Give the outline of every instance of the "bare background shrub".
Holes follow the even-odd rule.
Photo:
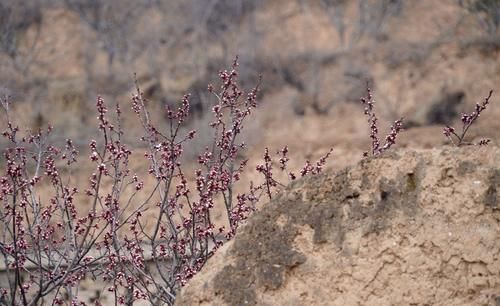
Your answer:
[[[488,34],[493,35],[498,34],[498,30],[500,25],[500,1],[496,0],[460,0],[460,4],[476,16],[484,29]]]

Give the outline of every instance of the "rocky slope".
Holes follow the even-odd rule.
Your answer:
[[[500,305],[500,299],[500,159],[500,149],[496,147],[445,148],[441,149],[410,151],[402,151],[364,160],[354,166],[338,172],[325,174],[295,183],[255,214],[236,237],[215,255],[203,270],[183,289],[177,301],[178,305],[414,305]]]
[[[241,55],[240,79],[247,88],[256,84],[259,73],[264,76],[259,100],[262,109],[248,136],[257,140],[247,142],[259,147],[248,157],[260,156],[266,145],[277,151],[283,141],[302,155],[320,155],[334,145],[352,155],[364,151],[369,141],[363,113],[358,101],[365,93],[366,81],[370,82],[377,100],[377,111],[382,122],[387,124],[403,116],[406,128],[425,137],[411,137],[401,144],[418,148],[442,145],[443,137],[434,137],[444,124],[451,124],[460,117],[460,112],[470,112],[474,104],[500,83],[500,33],[485,33],[482,21],[487,15],[469,12],[455,0],[387,1],[322,1],[311,0],[233,1],[212,1],[222,6],[214,8],[207,24],[196,14],[210,11],[196,0],[134,1],[152,4],[140,10],[134,10],[133,1],[99,1],[94,4],[114,3],[119,10],[103,11],[104,16],[128,16],[122,10],[133,12],[134,18],[126,18],[114,28],[97,30],[91,27],[79,10],[69,9],[64,3],[76,1],[51,1],[60,5],[41,5],[39,15],[32,24],[18,31],[18,56],[13,59],[0,50],[0,95],[7,91],[14,96],[15,113],[23,125],[36,129],[51,122],[59,139],[73,138],[82,148],[87,146],[88,138],[95,134],[94,107],[96,94],[100,94],[111,104],[118,100],[127,110],[133,90],[133,72],[137,73],[138,82],[151,101],[152,113],[157,122],[163,122],[163,105],[177,103],[185,93],[190,92],[196,119],[191,128],[202,130],[206,127],[208,105],[214,101],[206,93],[207,83],[217,83],[217,72],[228,65],[236,54]],[[500,138],[497,134],[499,108],[491,107],[488,112],[494,120],[482,117],[480,136],[489,137],[498,144]],[[124,124],[132,143],[136,143],[139,127],[132,112],[124,111]],[[248,3],[239,9],[241,14],[231,15],[230,3]],[[115,44],[117,54],[112,62],[106,45]],[[207,139],[200,136],[198,147],[204,149]]]

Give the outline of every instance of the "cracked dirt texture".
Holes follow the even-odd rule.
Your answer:
[[[206,266],[180,293],[176,305],[500,305],[500,158],[500,149],[496,147],[470,147],[409,151],[398,151],[375,158],[370,158],[337,173],[328,173],[295,182],[272,201],[260,208],[232,241],[228,243],[210,260]]]

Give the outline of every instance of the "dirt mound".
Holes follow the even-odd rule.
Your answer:
[[[255,214],[234,239],[220,250],[200,273],[183,289],[177,301],[178,305],[402,305],[430,304],[437,305],[500,305],[500,299],[500,152],[499,148],[470,147],[396,152],[377,158],[368,159],[335,174],[325,174],[295,183]]]

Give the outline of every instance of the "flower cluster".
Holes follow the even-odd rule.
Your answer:
[[[387,150],[391,147],[396,143],[396,139],[399,134],[402,130],[403,118],[397,119],[391,127],[389,134],[385,137],[385,142],[382,146],[379,136],[378,123],[378,119],[375,113],[374,107],[375,101],[370,87],[367,87],[367,96],[360,99],[361,103],[365,106],[364,110],[364,114],[368,117],[368,122],[370,127],[371,149],[371,155],[375,156],[381,154]],[[370,152],[365,152],[363,156],[368,156]]]
[[[446,125],[443,129],[443,134],[456,146],[468,145],[473,144],[469,142],[465,142],[465,137],[469,129],[473,124],[480,116],[481,114],[486,108],[490,102],[493,92],[491,89],[489,93],[484,99],[481,103],[476,103],[474,111],[469,114],[464,113],[461,115],[462,127],[461,132],[456,132],[455,128]],[[490,140],[488,139],[482,139],[476,144],[482,146],[489,144]]]

